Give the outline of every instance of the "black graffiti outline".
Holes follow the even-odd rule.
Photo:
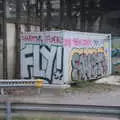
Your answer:
[[[87,78],[88,81],[91,77],[94,77],[93,79],[96,79],[102,77],[102,74],[105,75],[107,70],[107,67],[106,67],[105,62],[106,62],[104,53],[97,53],[97,54],[94,54],[95,56],[93,57],[95,63],[92,62],[91,65],[92,66],[92,70],[94,70],[96,73],[95,75],[96,75],[96,77],[94,75],[92,75],[93,73],[92,73],[93,71],[91,72],[92,74],[90,75],[90,78],[89,78],[89,74],[87,73],[87,71],[86,71],[86,66],[84,66],[85,67],[85,69],[83,70],[84,72],[83,72],[84,74],[82,74],[80,73],[81,77],[80,76],[81,80],[86,80],[85,78]],[[78,59],[79,59],[79,61],[80,61],[80,58],[82,56],[82,57],[85,57],[83,58],[84,60],[81,61],[84,61],[85,63],[82,63],[80,62],[80,64],[82,64],[82,65],[86,65],[86,60],[87,60],[87,62],[89,62],[88,59],[90,59],[90,62],[92,58],[91,58],[92,56],[89,56],[89,55],[93,55],[93,54],[89,54],[86,56],[84,53],[83,54],[80,54],[80,53],[75,53],[75,54],[73,54],[72,58],[74,57],[75,55],[78,55],[79,58]],[[73,61],[75,62],[75,60],[72,59],[71,61],[72,71],[71,71],[71,78],[73,78],[73,72],[75,70],[77,71],[77,73],[80,72],[80,70],[75,68]],[[94,59],[94,57],[96,58],[98,56],[98,57],[102,57],[102,61],[101,60],[100,61],[97,61],[98,59]],[[99,68],[100,66],[99,65],[101,65],[102,68],[103,70],[102,72],[103,72],[102,74],[98,72],[100,72],[101,68]],[[89,67],[89,65],[88,65],[89,63],[87,63],[87,67]],[[101,56],[101,55],[103,55]],[[85,56],[84,55],[85,55]],[[89,58],[88,57],[89,57]],[[95,62],[96,61],[96,62]],[[80,65],[81,66],[81,65]],[[82,66],[83,67],[83,66]],[[85,71],[84,70],[85,70]],[[85,73],[84,73],[85,72]]]
[[[64,54],[63,56],[64,52],[64,48],[61,46],[55,46],[56,48],[56,50],[53,58],[52,65],[51,71],[52,70],[51,74],[51,78],[50,79],[46,77],[38,76],[34,76],[34,74],[32,74],[31,69],[33,69],[34,65],[27,65],[28,77],[24,77],[24,79],[29,79],[33,77],[36,79],[43,79],[45,80],[50,84],[54,83],[53,82],[53,78],[56,72],[57,73],[58,72],[62,75],[58,76],[56,76],[55,79],[57,80],[59,79],[57,79],[59,76],[60,79],[59,80],[61,80],[63,76],[63,60]],[[39,69],[40,71],[44,70],[45,74],[48,66],[48,60],[43,54],[39,52]],[[58,47],[61,47],[59,48],[61,53],[60,54],[61,56],[58,56],[62,58],[61,59],[61,63],[60,67],[62,67],[60,69],[56,68],[55,67],[55,61],[56,63],[58,58],[59,59],[57,54],[58,51]],[[45,45],[39,45],[39,49],[42,49],[42,47],[46,47],[44,48],[49,52],[51,52],[51,48],[49,46]],[[35,57],[33,51],[32,53],[28,53],[23,56],[26,57],[24,58]],[[43,62],[42,59],[45,59],[46,63],[46,66],[43,70],[42,66],[43,68],[42,63]],[[54,72],[54,67],[56,69]],[[32,48],[33,50],[33,47]]]
[[[40,77],[40,79],[44,79],[45,80],[50,84],[52,84],[54,75],[55,73],[54,74],[54,69],[55,63],[54,65],[56,58],[57,60],[57,49],[55,55],[55,56],[52,63],[52,73],[51,71],[52,75],[51,73],[51,79],[44,77]],[[58,71],[61,71],[61,74],[63,71],[63,58],[64,54],[63,56],[64,50],[63,46],[62,48],[61,46],[62,50],[61,56],[62,55],[61,57],[60,55],[61,59],[61,70],[60,69],[56,69],[56,73]],[[50,50],[48,46],[42,45],[41,49],[43,47],[45,47],[50,53]],[[40,53],[42,57],[41,58],[43,57],[46,58]],[[39,60],[42,61],[42,60],[43,59]],[[60,76],[63,77],[63,75]],[[48,61],[47,58],[46,60]],[[52,47],[52,46],[51,45],[51,47]],[[47,69],[47,68],[46,67],[46,69]],[[41,70],[42,70],[42,69],[41,68]],[[45,70],[45,72],[46,72],[46,71]]]
[[[33,65],[27,65],[28,75],[28,77],[24,77],[24,79],[30,79],[32,76],[31,70],[33,67]],[[24,55],[25,57],[26,58],[33,57],[33,53],[28,53]]]

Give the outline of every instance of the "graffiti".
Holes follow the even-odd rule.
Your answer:
[[[112,40],[112,74],[114,74],[117,75],[115,74],[120,75],[120,37],[113,37]]]
[[[107,74],[107,66],[106,59],[104,53],[104,49],[102,48],[98,48],[100,49],[76,49],[72,51],[74,51],[72,55],[72,62],[71,60],[72,68],[72,79],[75,80],[85,80],[96,79],[101,77]]]
[[[102,47],[104,43],[104,41],[102,40],[96,40],[84,39],[74,38],[72,39],[64,39],[64,46],[67,46],[72,47],[70,46],[75,47],[84,47],[89,48],[87,47],[91,48],[94,47],[95,48]]]
[[[120,74],[120,62],[119,62],[115,64],[112,64],[112,73],[115,74]]]
[[[112,49],[112,73],[115,74],[120,74],[120,49],[118,48],[114,49]]]
[[[112,49],[112,57],[120,57],[120,49],[118,48],[114,49]]]
[[[45,35],[41,34],[43,35],[29,35],[23,36],[25,35],[21,36],[22,41],[30,42],[36,44],[34,43],[45,44],[48,45],[46,44],[53,45],[62,45],[63,44],[63,40],[61,36],[56,36],[58,35],[55,36]]]
[[[45,80],[50,84],[52,84],[53,81],[62,80],[63,78],[63,47],[61,46],[54,46],[38,45],[26,45],[26,46],[23,50],[22,48],[21,55],[22,66],[21,71],[22,69],[21,73],[23,78],[28,79],[33,78],[31,77],[37,78],[41,78]]]
[[[21,36],[21,78],[28,79],[32,78],[35,79],[43,79],[44,83],[53,84],[64,84],[68,83],[71,79],[76,80],[86,80],[97,79],[103,76],[108,75],[111,71],[111,64],[110,66],[111,58],[110,60],[111,55],[110,46],[109,47],[110,41],[109,42],[108,39],[107,35],[102,34],[88,33],[70,32],[66,31],[62,30],[64,31],[47,31],[36,33],[35,32],[31,33],[22,33]]]

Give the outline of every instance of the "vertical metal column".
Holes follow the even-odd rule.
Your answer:
[[[7,64],[7,40],[6,31],[7,33],[6,28],[6,0],[3,0],[3,79],[7,79],[8,77]]]
[[[51,28],[51,1],[49,0],[46,1],[47,8],[47,12],[46,23],[45,24],[46,28],[44,29],[50,30]]]
[[[64,11],[65,13],[64,8],[65,3],[64,0],[60,0],[60,28],[63,29],[64,29]]]
[[[4,88],[0,88],[0,95],[5,95],[4,90]]]
[[[40,0],[40,31],[44,30],[43,29],[43,2],[44,1]]]
[[[81,6],[80,11],[80,30],[81,32],[85,32],[85,10],[84,6],[85,4],[85,0],[81,0],[80,3],[80,8]]]
[[[27,0],[27,32],[31,31],[30,30],[30,20],[31,22],[30,15],[30,0]]]
[[[38,17],[40,21],[40,31],[44,30],[43,29],[43,4],[44,0],[36,0],[36,17]]]
[[[20,10],[21,0],[16,0],[16,26],[15,24],[16,32],[16,38],[15,43],[16,41],[15,45],[16,45],[15,49],[16,53],[16,60],[15,63],[16,61],[15,66],[15,78],[19,79],[20,77],[20,21],[19,23],[20,19]]]
[[[67,29],[72,30],[72,1],[70,0],[66,0],[67,8],[67,15],[68,19],[67,26],[68,24]]]
[[[11,111],[11,104],[8,100],[8,102],[6,102],[6,113],[5,120],[12,120]]]

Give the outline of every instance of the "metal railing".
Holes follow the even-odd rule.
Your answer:
[[[52,88],[50,87],[55,88],[66,88],[71,86],[67,84],[66,85],[60,84],[44,84],[43,81],[45,80],[39,79],[17,79],[15,80],[0,80],[0,87],[4,88],[7,87],[43,87]]]
[[[96,115],[111,117],[115,117],[119,118],[120,116],[120,106],[104,106],[88,105],[79,105],[63,104],[46,104],[30,103],[15,103],[8,102],[4,103],[0,103],[0,110],[2,111],[6,111],[5,114],[6,112],[5,116],[6,120],[12,120],[12,115],[13,113],[28,112],[26,113],[34,111],[34,112],[38,111],[36,112],[52,113],[61,114],[80,115],[93,115],[98,116]]]
[[[30,87],[34,87],[36,82],[38,81],[34,80],[31,80],[33,79],[27,80],[28,79],[24,79],[20,80],[0,80],[0,87],[27,87],[25,86]]]
[[[41,88],[43,85],[43,80],[39,79],[36,80],[32,79],[19,79],[17,80],[0,80],[0,92],[3,96],[4,94],[4,88],[9,88],[14,87],[18,88],[16,87],[32,87]]]
[[[4,92],[4,88],[7,88],[5,89],[10,88],[17,87],[15,88],[24,87],[34,87],[38,89],[38,93],[40,93],[40,89],[44,87],[45,88],[67,88],[71,86],[67,84],[66,85],[62,85],[61,83],[61,85],[53,84],[44,84],[43,81],[45,80],[39,79],[18,79],[14,80],[0,80],[0,94],[2,95],[6,94]]]

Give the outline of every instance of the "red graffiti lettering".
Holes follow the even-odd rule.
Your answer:
[[[27,41],[35,41],[37,38],[37,36],[33,36],[29,35],[30,36],[22,36],[22,40]]]
[[[71,39],[64,39],[64,46],[69,46],[70,48],[71,44]]]

